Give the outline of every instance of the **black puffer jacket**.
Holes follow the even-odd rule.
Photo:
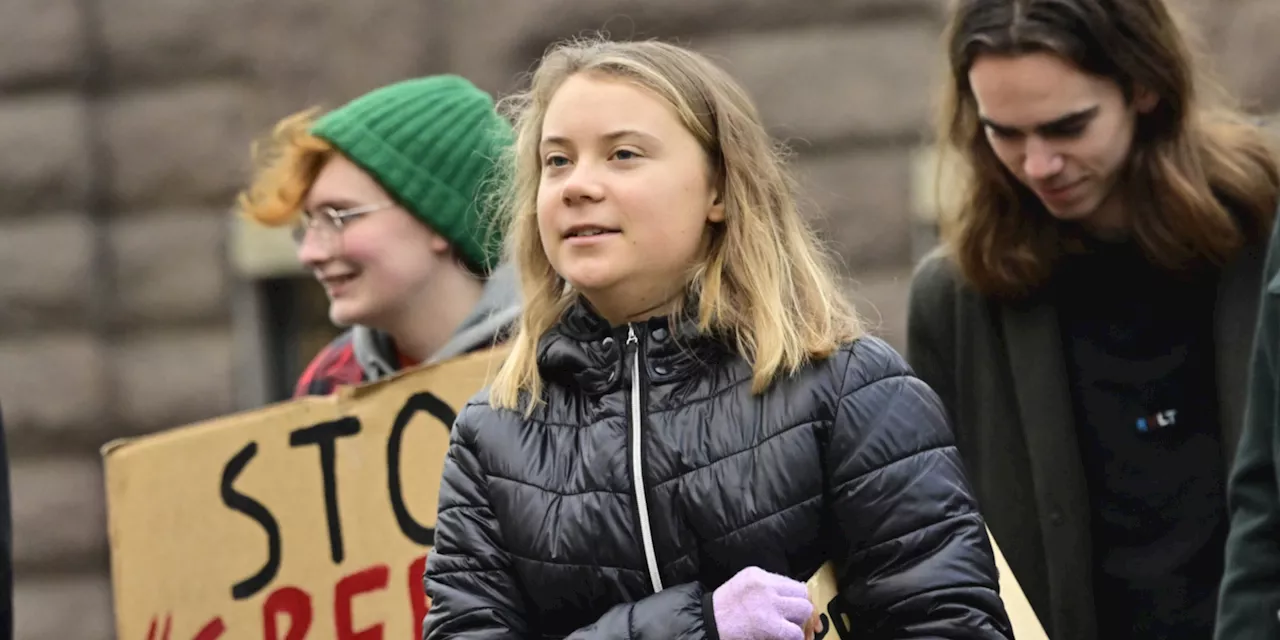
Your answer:
[[[738,571],[752,565],[804,581],[827,559],[835,561],[845,609],[859,638],[1012,638],[1000,597],[992,553],[937,398],[884,342],[868,336],[775,385],[762,397],[750,394],[750,366],[712,339],[696,336],[689,324],[670,332],[664,318],[612,329],[580,303],[540,342],[539,361],[547,401],[531,417],[487,405],[482,394],[459,413],[440,488],[435,546],[429,557],[424,586],[432,602],[423,632],[426,639],[525,638],[716,639],[709,595]]]

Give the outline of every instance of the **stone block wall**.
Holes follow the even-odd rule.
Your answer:
[[[718,58],[748,87],[775,133],[792,144],[818,227],[844,261],[865,312],[894,344],[902,345],[904,299],[913,253],[913,154],[926,143],[943,0],[813,0],[800,4],[765,0],[364,0],[360,2],[143,0],[10,0],[0,4],[0,225],[0,397],[13,459],[17,635],[25,640],[113,638],[99,446],[109,439],[154,431],[248,406],[262,375],[246,321],[245,279],[227,259],[230,197],[246,177],[248,142],[277,118],[317,102],[332,106],[381,84],[415,74],[449,71],[467,75],[489,91],[513,90],[538,54],[554,39],[603,28],[617,37],[662,37],[693,46]],[[1280,4],[1270,0],[1197,0],[1191,9],[1229,83],[1256,111],[1280,110]]]
[[[143,433],[230,411],[234,377],[231,365],[230,269],[225,258],[226,204],[240,182],[248,130],[243,111],[251,84],[234,42],[226,43],[213,4],[78,0],[16,0],[0,6],[0,164],[0,305],[0,397],[12,458],[17,638],[113,638],[100,446],[111,438]]]

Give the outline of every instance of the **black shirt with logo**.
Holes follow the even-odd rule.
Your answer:
[[[1227,528],[1225,481],[1215,379],[1213,320],[1217,274],[1176,274],[1150,264],[1132,243],[1096,243],[1088,253],[1066,259],[1057,279],[1060,321],[1080,450],[1091,497],[1095,592],[1100,638],[1176,638],[1188,640],[1211,639]]]

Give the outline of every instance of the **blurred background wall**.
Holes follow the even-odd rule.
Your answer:
[[[512,90],[545,46],[556,39],[602,28],[619,38],[662,37],[714,54],[752,91],[775,134],[793,144],[817,224],[843,258],[865,312],[893,344],[902,347],[905,293],[912,260],[933,243],[921,163],[936,75],[943,0],[371,0],[332,3],[312,0],[6,0],[0,4],[0,396],[13,458],[17,635],[24,640],[93,640],[113,637],[99,446],[112,438],[143,434],[283,398],[300,367],[335,330],[327,325],[322,292],[295,264],[287,238],[238,224],[227,214],[233,195],[247,177],[248,143],[284,114],[315,104],[333,106],[384,83],[424,73],[459,72],[496,94]],[[1197,0],[1188,7],[1228,84],[1257,112],[1280,110],[1280,3],[1275,0]]]

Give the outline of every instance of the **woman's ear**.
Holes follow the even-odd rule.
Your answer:
[[[717,190],[711,191],[711,200],[708,211],[707,218],[708,222],[715,223],[720,223],[724,221],[725,216],[723,199]]]
[[[1144,86],[1137,86],[1134,92],[1133,104],[1137,113],[1147,114],[1154,110],[1159,102],[1159,95]]]

